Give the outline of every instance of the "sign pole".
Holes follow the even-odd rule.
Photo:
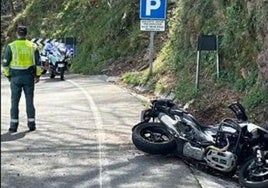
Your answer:
[[[219,78],[220,67],[219,62],[219,40],[217,35],[216,38],[216,46],[217,50],[216,48],[217,52],[216,64],[217,68],[216,66],[217,70],[217,78]]]
[[[155,32],[151,31],[150,34],[150,38],[149,53],[149,76],[152,75],[153,69],[153,64],[154,48],[154,38]]]
[[[199,74],[200,70],[200,65],[201,51],[198,50],[197,53],[197,60],[196,75],[196,90],[200,89],[199,88],[199,76],[200,72]]]
[[[160,31],[165,31],[165,24],[167,8],[167,0],[140,0],[140,27],[141,31],[150,31],[150,35],[149,54],[149,71],[148,76],[152,75],[153,69],[154,46],[154,38],[155,32]]]
[[[202,50],[205,51],[215,51],[217,52],[216,63],[216,75],[218,80],[220,76],[220,63],[219,48],[220,44],[219,46],[220,39],[219,36],[215,35],[202,35],[198,37],[197,54],[197,58],[196,75],[196,90],[200,89],[199,88],[199,80],[200,68],[201,54]]]

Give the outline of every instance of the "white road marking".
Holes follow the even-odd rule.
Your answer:
[[[103,135],[101,132],[102,129],[103,131],[103,123],[100,112],[99,111],[93,99],[87,92],[84,88],[77,83],[73,81],[69,80],[66,80],[81,90],[82,93],[84,94],[88,101],[90,108],[93,113],[94,118],[95,122],[95,124],[97,128],[98,136],[97,134],[98,142],[99,162],[99,187],[102,188],[103,186],[103,178],[102,174],[103,168],[103,155],[102,151],[103,145],[102,147],[103,139]]]

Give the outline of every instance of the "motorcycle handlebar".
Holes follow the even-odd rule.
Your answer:
[[[234,129],[239,132],[241,131],[241,129],[240,125],[233,120],[228,118],[224,119],[220,124],[219,129],[221,132],[223,126],[224,127],[229,127]]]

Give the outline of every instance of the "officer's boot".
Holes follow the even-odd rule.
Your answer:
[[[17,132],[18,124],[18,122],[19,124],[18,119],[11,119],[10,125],[9,132]]]

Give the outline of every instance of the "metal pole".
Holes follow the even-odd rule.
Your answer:
[[[150,38],[149,53],[149,76],[152,75],[153,69],[153,64],[154,48],[154,36],[155,32],[151,31],[150,34]]]
[[[199,51],[197,51],[197,60],[196,75],[196,90],[200,89],[199,88],[199,79],[200,65],[201,52]]]
[[[219,44],[218,36],[216,36],[216,40],[217,52],[216,67],[217,71],[217,78],[219,78],[220,67],[219,64],[219,46],[218,42]]]
[[[72,37],[72,47],[74,51],[75,52],[75,37]],[[75,54],[74,52],[74,56]]]

